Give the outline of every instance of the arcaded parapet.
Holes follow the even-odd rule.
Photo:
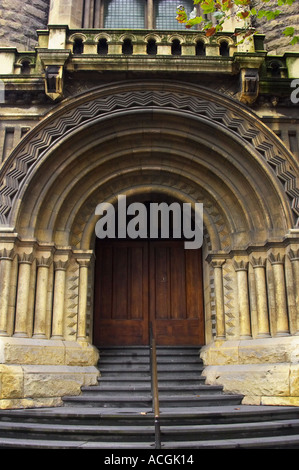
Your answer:
[[[15,0],[12,2],[8,0],[2,0],[0,10],[0,41],[1,47],[15,47],[21,50],[33,50],[37,43],[37,37],[36,30],[47,28],[50,0]]]

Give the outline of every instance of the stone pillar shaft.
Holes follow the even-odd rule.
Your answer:
[[[16,310],[15,327],[14,336],[23,337],[28,337],[27,328],[27,315],[29,300],[30,283],[31,265],[33,261],[33,255],[24,253],[19,260],[19,269],[18,278],[17,295]]]
[[[7,330],[8,322],[8,312],[9,304],[10,286],[11,268],[13,257],[13,250],[7,251],[9,250],[3,250],[0,254],[1,264],[0,295],[0,336],[7,336],[8,334]]]
[[[297,315],[297,324],[296,328],[297,330],[296,335],[299,335],[299,249],[295,250],[291,249],[289,253],[289,257],[291,261],[293,269],[294,280],[295,292],[295,299]]]
[[[215,298],[216,316],[216,339],[225,339],[226,335],[225,334],[225,328],[224,305],[224,298],[223,285],[222,266],[224,262],[223,260],[213,260],[212,265],[214,269]]]
[[[63,328],[64,308],[65,288],[66,274],[67,262],[59,261],[54,263],[55,274],[54,285],[53,315],[52,332],[52,339],[63,339]]]
[[[241,338],[250,338],[251,336],[250,308],[249,305],[248,280],[247,269],[248,271],[248,263],[240,262],[235,262],[234,264],[237,275],[238,293],[239,318],[240,322],[240,334]]]
[[[270,335],[269,316],[268,312],[267,291],[266,285],[265,264],[265,260],[257,259],[253,258],[253,265],[255,278],[256,294],[257,307],[258,327],[258,337],[269,337]]]
[[[78,260],[79,264],[79,295],[78,316],[77,339],[86,340],[86,328],[87,306],[88,282],[88,270],[90,262],[89,260]]]
[[[276,318],[276,325],[277,329],[276,334],[279,335],[284,335],[289,334],[289,329],[288,314],[286,298],[286,291],[283,260],[281,260],[279,255],[275,256],[270,256],[270,261],[272,265],[274,278],[275,290],[275,296]]]
[[[33,336],[39,338],[46,338],[46,322],[47,306],[48,286],[49,270],[50,258],[46,259],[42,258],[42,259],[38,261],[37,276],[36,292],[35,313],[34,332]]]

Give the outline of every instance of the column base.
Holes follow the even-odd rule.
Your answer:
[[[18,332],[16,333],[15,334],[14,332],[13,337],[18,338],[28,338],[28,334],[25,332]]]

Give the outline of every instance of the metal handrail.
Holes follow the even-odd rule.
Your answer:
[[[160,419],[159,398],[158,385],[157,366],[156,343],[155,338],[153,334],[152,324],[150,322],[150,357],[151,379],[152,405],[152,410],[154,414],[155,436],[155,449],[161,449],[161,442]]]

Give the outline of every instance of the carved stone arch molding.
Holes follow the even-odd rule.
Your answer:
[[[282,404],[298,402],[298,387],[289,386],[298,383],[297,359],[299,323],[299,236],[298,163],[284,145],[258,118],[254,113],[232,99],[198,86],[178,82],[146,80],[105,85],[63,101],[28,133],[3,164],[0,177],[0,262],[3,281],[0,285],[0,354],[9,382],[15,373],[15,383],[23,384],[18,396],[21,401],[31,396],[32,368],[23,368],[23,380],[16,364],[41,366],[39,386],[34,399],[49,406],[48,394],[55,390],[60,372],[59,395],[79,394],[81,385],[97,384],[98,369],[94,367],[98,359],[98,351],[92,346],[95,210],[98,203],[106,201],[115,203],[120,193],[134,200],[158,200],[204,203],[203,279],[205,330],[205,345],[201,350],[207,382],[225,385],[227,391],[247,395],[247,404],[252,404],[268,390],[268,404],[277,404],[278,394],[285,400]],[[274,378],[270,384],[268,375],[269,367]],[[283,382],[284,391],[275,387]]]
[[[118,179],[128,174],[134,175],[154,171],[149,161],[156,161],[156,170],[160,176],[172,174],[174,178],[183,180],[187,187],[205,188],[207,207],[218,207],[226,221],[226,229],[232,232],[261,233],[263,237],[255,241],[261,242],[274,235],[282,237],[292,228],[298,226],[299,206],[297,182],[298,166],[293,156],[273,133],[250,111],[231,99],[201,87],[165,81],[145,81],[112,84],[95,89],[62,103],[28,134],[5,162],[1,171],[0,204],[0,216],[2,231],[17,231],[21,236],[25,226],[33,231],[24,234],[38,237],[38,229],[47,230],[53,234],[60,222],[55,214],[60,216],[67,207],[62,205],[68,200],[70,208],[74,201],[74,195],[80,189],[86,188],[85,197],[81,191],[78,205],[82,207],[95,189],[110,183],[112,188]],[[43,227],[35,223],[39,218],[43,219],[43,209],[49,203],[54,204],[50,219]],[[55,201],[51,192],[55,187],[57,197]],[[30,213],[32,221],[25,223],[25,219]],[[90,183],[94,174],[98,182]],[[70,224],[76,226],[75,215]],[[247,187],[247,194],[242,188],[244,183]],[[85,157],[91,154],[95,155],[94,159]],[[242,227],[237,227],[240,216]],[[40,183],[44,177],[43,188]],[[253,241],[247,238],[247,244]]]

